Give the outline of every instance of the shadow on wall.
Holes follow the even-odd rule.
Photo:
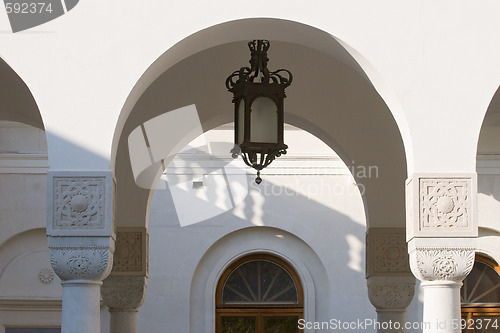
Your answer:
[[[38,129],[23,123],[11,121],[1,121],[0,126],[0,195],[2,199],[0,203],[0,243],[21,232],[35,228],[46,228],[46,206],[47,202],[46,185],[46,175],[49,165],[54,163],[54,160],[66,160],[67,162],[58,163],[58,168],[63,163],[69,164],[73,158],[84,159],[90,163],[99,163],[109,165],[109,159],[98,156],[92,152],[55,134]],[[48,159],[47,140],[53,145],[52,150],[57,152]],[[84,165],[78,165],[81,170],[89,169]],[[3,115],[0,109],[0,120]]]
[[[66,138],[61,137],[56,134],[46,131],[47,141],[50,146],[50,152],[57,152],[50,155],[49,166],[53,165],[57,165],[57,169],[62,170],[66,169],[69,170],[75,169],[74,159],[80,161],[78,165],[78,170],[94,170],[96,165],[106,165],[109,169],[110,163],[110,159],[107,157],[98,155],[76,143],[70,141]]]
[[[322,321],[333,319],[352,321],[377,318],[375,311],[368,299],[365,275],[365,234],[366,230],[363,205],[358,190],[347,176],[322,176],[318,175],[292,176],[265,175],[260,186],[253,184],[254,175],[246,175],[249,186],[248,195],[236,207],[202,222],[182,227],[176,211],[173,195],[166,183],[155,191],[149,211],[150,253],[150,274],[148,284],[148,295],[139,315],[140,330],[155,332],[162,327],[171,327],[174,331],[197,332],[211,332],[214,325],[215,289],[219,277],[228,265],[246,253],[259,252],[275,253],[287,260],[299,271],[299,275],[311,277],[301,282],[310,284],[304,288],[314,299],[306,310],[306,318]],[[334,179],[340,185],[355,190],[350,193],[337,193],[326,190],[327,186],[313,187],[323,182],[326,184]],[[216,197],[201,196],[185,204],[194,211]],[[417,297],[413,305],[413,313],[417,313],[418,301]]]
[[[0,108],[0,116],[2,120],[17,121],[36,127],[43,130],[44,126],[42,120],[38,107],[29,89],[24,82],[6,62],[0,58],[0,99],[1,103]]]
[[[25,231],[17,234],[5,242],[0,247],[0,290],[2,290],[0,297],[3,299],[24,299],[31,298],[35,300],[61,300],[62,296],[62,288],[60,284],[60,280],[51,269],[47,244],[47,239],[45,235],[45,228]]]
[[[49,163],[47,155],[47,139],[56,146],[59,159],[71,159],[77,155],[80,160],[82,156],[87,160],[106,162],[109,166],[109,159],[98,156],[82,147],[63,138],[23,123],[18,122],[22,117],[11,117],[5,114],[3,104],[0,107],[0,128],[0,332],[5,325],[20,327],[35,327],[46,326],[57,327],[61,325],[61,310],[62,288],[60,280],[51,267],[47,245],[46,226],[47,222],[46,211],[47,204],[46,175]],[[101,329],[103,333],[109,332],[109,315],[106,307],[101,307]]]
[[[500,87],[496,92],[491,101],[484,119],[479,136],[479,140],[477,148],[476,170],[478,174],[478,215],[480,227],[485,227],[500,232],[500,225],[498,222],[498,217],[500,213],[500,179],[498,176],[500,172]]]

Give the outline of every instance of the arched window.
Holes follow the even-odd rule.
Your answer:
[[[216,333],[288,333],[303,332],[298,327],[298,320],[303,318],[303,293],[301,284],[297,274],[289,264],[274,256],[263,254],[258,254],[245,257],[231,264],[221,277],[216,290]]]
[[[500,269],[499,265],[489,258],[477,254],[473,269],[463,282],[461,290],[462,314],[462,328],[462,332],[471,333],[479,333],[500,332]]]

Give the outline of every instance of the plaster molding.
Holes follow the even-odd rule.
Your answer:
[[[0,120],[0,127],[11,127],[32,128],[32,126],[22,122],[13,121],[9,120]]]
[[[500,154],[478,154],[477,156],[476,165],[477,173],[480,175],[500,175]]]
[[[477,221],[477,178],[476,174],[459,174],[455,175],[445,174],[414,174],[412,178],[407,181],[407,240],[417,237],[477,237],[478,232]]]
[[[79,235],[94,236],[110,236],[112,233],[112,179],[110,171],[79,172],[73,171],[56,172],[50,171],[48,174],[48,185],[47,234],[50,236],[75,236]]]
[[[46,174],[48,169],[48,154],[44,152],[9,152],[7,153],[0,153],[0,174]]]
[[[193,313],[216,313],[216,303],[214,289],[224,271],[235,261],[247,255],[258,253],[266,253],[277,256],[288,262],[296,271],[303,286],[304,298],[304,321],[314,322],[318,315],[322,314],[321,309],[317,310],[316,297],[320,292],[327,300],[329,296],[329,281],[323,263],[314,251],[301,239],[285,230],[266,226],[256,228],[248,227],[237,230],[222,237],[211,246],[200,259],[192,278],[190,290],[195,292],[190,296],[189,311]],[[194,332],[215,333],[215,316],[190,316],[189,327]],[[276,234],[282,237],[277,241]]]
[[[146,228],[142,227],[127,227],[123,228],[118,228],[116,236],[116,249],[114,255],[114,263],[111,275],[129,275],[148,276],[148,256],[147,252],[148,248],[148,234]]]
[[[475,249],[471,247],[421,247],[417,247],[410,252],[410,266],[413,274],[421,281],[449,281],[460,282],[469,274],[473,267],[475,255]]]
[[[351,176],[351,171],[338,156],[324,155],[287,155],[282,157],[280,165],[275,167],[273,164],[266,168],[266,175],[344,175]],[[205,174],[213,175],[222,174],[221,168],[229,174],[238,175],[244,175],[253,170],[240,160],[235,160],[230,157],[222,156],[203,156],[181,152],[171,161],[163,173],[165,175],[197,175],[201,167]]]
[[[147,278],[144,276],[126,276],[123,275],[119,276],[108,276],[103,282],[101,289],[101,294],[103,298],[104,304],[110,308],[110,310],[137,310],[143,303],[145,298],[147,283]]]
[[[370,301],[378,311],[384,310],[389,311],[404,311],[411,302],[414,296],[415,284],[415,278],[413,277],[378,276],[376,277],[371,277],[367,280],[368,286],[368,293]]]
[[[401,275],[406,276],[411,275],[409,264],[409,259],[407,245],[405,238],[405,228],[370,228],[367,233],[367,277],[382,275]]]
[[[0,311],[33,311],[37,312],[41,311],[48,312],[61,312],[62,304],[62,300],[48,299],[0,299]]]

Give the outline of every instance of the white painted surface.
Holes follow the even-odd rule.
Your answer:
[[[499,2],[492,0],[477,4],[463,0],[438,2],[426,0],[409,3],[395,0],[372,2],[317,2],[299,3],[259,1],[243,11],[240,3],[225,0],[203,4],[194,1],[142,3],[123,1],[118,4],[94,0],[85,0],[65,16],[24,33],[10,34],[5,11],[0,10],[0,54],[28,86],[38,106],[45,126],[48,145],[48,161],[44,163],[47,146],[43,132],[2,122],[0,128],[0,269],[6,273],[0,276],[0,285],[19,286],[23,280],[16,281],[16,255],[45,247],[31,232],[45,227],[46,195],[45,169],[49,165],[54,170],[114,170],[118,141],[128,115],[147,88],[167,70],[197,54],[208,55],[210,48],[237,41],[243,45],[247,39],[263,36],[283,43],[282,53],[287,54],[287,43],[294,43],[304,50],[324,54],[332,68],[341,74],[341,82],[361,83],[370,81],[389,108],[375,119],[393,116],[404,145],[406,165],[393,165],[399,172],[476,172],[476,150],[483,155],[498,155],[498,123],[491,116],[481,130],[482,121],[500,81]],[[185,228],[180,227],[168,192],[156,191],[149,214],[151,242],[151,281],[146,302],[139,315],[139,326],[148,332],[163,331],[166,322],[184,330],[192,319],[187,317],[192,301],[190,291],[200,261],[215,244],[224,244],[233,234],[246,229],[285,230],[298,243],[303,242],[321,262],[301,267],[310,273],[313,281],[322,265],[329,280],[324,284],[328,293],[319,296],[316,316],[331,307],[333,315],[351,319],[354,307],[364,315],[374,315],[365,295],[364,278],[364,233],[367,223],[380,226],[404,226],[404,217],[390,211],[404,210],[400,202],[387,202],[366,221],[362,199],[356,192],[340,195],[312,193],[323,184],[356,190],[345,170],[320,171],[318,166],[339,162],[334,159],[325,161],[318,152],[312,171],[297,154],[294,159],[283,159],[282,166],[299,167],[299,176],[292,178],[282,170],[270,168],[260,189],[253,187],[241,205],[231,211]],[[500,261],[498,242],[500,204],[499,167],[493,158],[478,158],[479,186],[478,207],[480,234],[477,249]],[[333,115],[330,108],[320,109],[321,117],[314,114],[314,105],[307,98],[315,95],[301,88],[296,95],[290,94],[291,106],[305,100],[310,108],[301,108],[296,114],[325,126],[342,118],[349,124],[359,124],[360,118],[353,117],[342,104],[342,115]],[[346,141],[341,145],[333,139],[327,142],[332,146],[338,144],[346,156],[356,152],[348,143],[367,146],[362,157],[370,161],[370,151],[381,153],[388,148],[377,140],[363,142],[364,129],[354,127],[345,134]],[[219,250],[237,253],[256,248],[258,241],[242,244],[227,244]],[[391,194],[402,199],[402,187],[382,186],[375,195],[381,198]],[[135,217],[125,211],[123,224],[145,224],[144,212]],[[318,145],[291,139],[290,147],[303,147],[307,152]],[[319,71],[312,76],[318,87],[330,80]],[[41,295],[48,291],[35,287],[25,289],[24,296]],[[310,68],[307,61],[301,62],[289,53],[285,60]],[[180,71],[185,81],[177,79],[176,84],[189,83],[193,73]],[[2,116],[13,108],[7,101],[1,105]],[[311,126],[310,131],[324,138],[330,135]],[[392,142],[381,127],[377,137]],[[13,287],[4,296],[21,297]],[[216,71],[225,73],[225,64],[215,63]],[[371,101],[362,117],[368,117],[373,107]],[[349,89],[339,95],[355,94],[356,89]],[[261,22],[251,18],[264,16],[271,18]],[[47,322],[51,322],[44,313],[35,312]],[[232,116],[229,101],[227,111],[218,112]],[[413,303],[413,313],[418,314],[418,303]],[[158,327],[152,327],[151,318],[159,321]],[[209,64],[198,59],[196,64],[203,67]],[[118,169],[130,161],[119,160]],[[335,307],[341,302],[348,303],[349,307]],[[35,256],[26,262],[43,260]],[[321,98],[322,105],[333,101]],[[318,170],[322,175],[310,175]],[[205,319],[213,315],[206,311]],[[297,252],[294,244],[290,251]]]
[[[70,13],[28,32],[18,34],[2,33],[0,48],[4,58],[26,82],[38,103],[49,136],[49,148],[52,168],[74,169],[79,167],[102,169],[109,166],[113,133],[121,110],[130,92],[143,73],[166,51],[176,43],[203,29],[234,20],[263,16],[262,7],[266,17],[289,20],[315,27],[338,38],[358,52],[372,66],[363,68],[368,73],[375,71],[391,90],[402,108],[396,118],[405,131],[404,136],[414,155],[409,170],[420,172],[472,172],[477,139],[484,114],[498,83],[500,69],[496,66],[500,51],[496,41],[500,31],[497,14],[500,9],[497,1],[483,2],[481,6],[466,1],[436,3],[432,1],[422,1],[409,4],[397,1],[346,3],[319,2],[305,5],[300,3],[261,2],[242,11],[239,3],[228,1],[206,4],[186,2],[138,4],[130,1],[121,2],[119,6],[94,0],[80,3]],[[249,34],[262,36],[258,26],[244,35],[237,29],[226,31],[217,27],[212,35],[215,41],[222,32],[227,43],[237,36],[245,41]],[[96,158],[89,160],[75,157],[70,160],[63,158],[70,148],[60,140],[66,140],[94,154]],[[303,43],[308,38],[289,29],[288,40]],[[9,30],[6,15],[2,10],[0,25],[5,32]],[[209,39],[200,48],[215,46]],[[160,74],[146,73],[153,78]],[[372,74],[375,87],[379,85]],[[428,149],[430,142],[434,148]]]

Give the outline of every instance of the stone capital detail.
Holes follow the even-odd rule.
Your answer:
[[[48,220],[47,229],[48,236],[73,236],[78,235],[107,236],[111,236],[112,232],[112,191],[113,185],[110,171],[88,171],[84,172],[70,171],[48,172],[48,205],[47,216]]]
[[[475,252],[473,248],[416,248],[410,252],[410,266],[413,273],[419,280],[424,281],[437,281],[435,280],[461,282],[467,276],[472,269],[474,264]]]
[[[411,302],[414,296],[415,278],[413,277],[378,276],[376,277],[370,277],[368,280],[368,287],[369,299],[370,301],[378,311],[384,310],[389,311],[404,311]]]
[[[475,174],[446,175],[416,174],[407,181],[407,219],[408,223],[407,234],[408,241],[414,237],[477,237],[476,198],[477,178]]]
[[[409,260],[407,244],[405,238],[405,228],[369,228],[367,235],[367,277],[382,275],[385,276],[392,275],[407,276],[411,274],[409,266]]]
[[[101,289],[101,294],[106,305],[112,310],[135,310],[139,308],[144,301],[147,283],[147,278],[144,276],[116,276],[112,275],[107,277],[103,282]]]
[[[49,237],[49,252],[51,265],[54,271],[63,282],[74,280],[101,281],[108,275],[111,270],[113,255],[113,240],[109,237]]]

